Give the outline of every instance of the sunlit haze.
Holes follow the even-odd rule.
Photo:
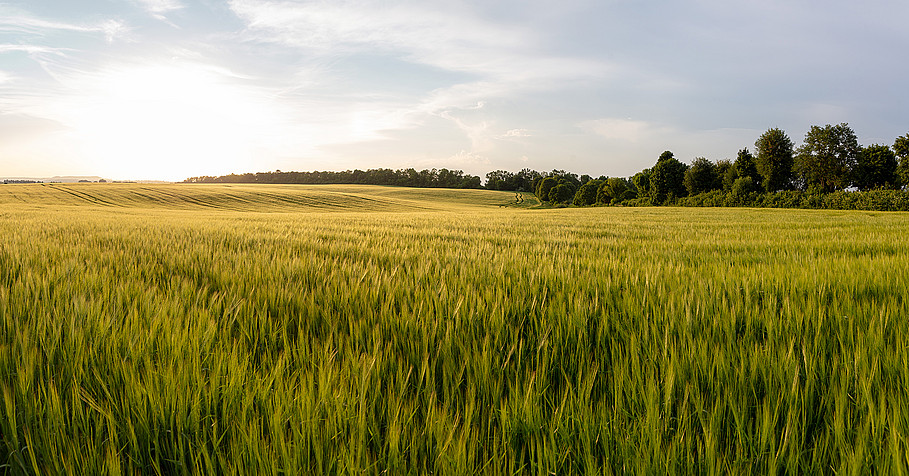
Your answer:
[[[479,175],[495,169],[563,169],[594,175],[627,176],[653,164],[661,151],[671,149],[680,160],[732,158],[769,127],[781,127],[798,144],[809,126],[849,122],[863,144],[885,143],[909,131],[909,94],[906,90],[909,4],[903,0],[814,2],[772,0],[759,2],[606,0],[393,2],[374,0],[308,1],[213,0],[32,0],[0,2],[0,177],[48,177],[56,175],[95,175],[113,179],[181,180],[189,176],[277,170],[342,170],[354,168],[452,168]]]

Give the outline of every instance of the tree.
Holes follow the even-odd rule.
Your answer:
[[[603,181],[593,179],[591,180],[587,180],[577,191],[574,197],[573,201],[573,205],[584,206],[594,205],[597,201],[597,193]]]
[[[465,175],[458,184],[459,188],[470,189],[475,189],[480,188],[481,184],[481,180],[479,176]]]
[[[806,134],[803,145],[799,147],[795,162],[795,169],[805,187],[810,188],[816,188],[824,192],[830,192],[848,187],[852,182],[852,176],[857,160],[860,149],[855,133],[845,122],[836,126],[828,125],[823,127],[813,126]]]
[[[897,177],[901,186],[905,186],[909,185],[909,134],[897,138],[895,141],[892,149],[898,160]]]
[[[535,190],[535,186],[542,178],[542,174],[534,170],[526,168],[514,175],[515,187],[515,191],[526,192],[532,192]]]
[[[858,156],[854,177],[854,182],[856,186],[863,190],[879,188],[894,188],[898,187],[897,168],[897,158],[888,145],[872,145],[862,148]]]
[[[651,199],[654,204],[662,204],[668,202],[677,197],[682,197],[686,195],[686,190],[684,184],[684,177],[687,166],[675,159],[671,151],[664,151],[655,165],[651,170],[650,175],[650,195]]]
[[[750,194],[759,190],[759,186],[754,181],[751,177],[740,177],[735,180],[731,188],[730,193],[735,203],[739,205],[745,204]]]
[[[727,159],[721,159],[716,162],[717,188],[727,192],[731,189],[731,186],[737,176],[735,176],[735,169],[734,164]],[[733,176],[730,181],[727,177],[731,175]]]
[[[792,181],[793,153],[793,144],[786,134],[781,129],[771,128],[761,135],[755,143],[756,151],[755,164],[757,172],[761,175],[763,188],[767,191],[775,191],[791,188]]]
[[[507,171],[503,170],[495,170],[486,174],[486,188],[490,190],[513,190],[513,184],[508,182],[514,182],[514,175]]]
[[[743,148],[738,153],[734,165],[738,177],[751,177],[755,183],[759,182],[761,180],[761,176],[757,168],[755,158],[747,148]]]
[[[604,204],[617,203],[627,198],[633,193],[630,189],[628,180],[620,177],[612,177],[603,182],[600,186],[597,193],[597,202]]]
[[[721,181],[717,173],[717,167],[714,163],[703,157],[699,157],[694,159],[691,166],[685,171],[684,178],[684,185],[689,195],[695,195],[717,189],[721,187]]]
[[[650,175],[651,171],[649,168],[641,171],[636,174],[632,177],[632,182],[635,188],[638,192],[639,197],[649,196],[650,188]]]
[[[552,189],[559,184],[558,180],[554,177],[546,177],[540,181],[537,189],[536,194],[539,199],[544,202],[549,201],[549,194]]]
[[[552,203],[566,203],[574,198],[575,192],[575,188],[571,183],[566,180],[553,187],[549,192],[548,201]]]
[[[570,184],[575,188],[580,186],[581,182],[577,174],[572,173],[564,170],[554,169],[547,175],[554,177],[560,181],[565,181]]]

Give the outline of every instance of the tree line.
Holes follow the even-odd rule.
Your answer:
[[[896,138],[893,144],[860,145],[854,132],[847,123],[835,125],[812,126],[799,147],[779,128],[769,128],[754,142],[754,153],[747,147],[740,150],[734,160],[725,159],[714,161],[699,156],[689,164],[679,161],[671,151],[663,151],[654,165],[630,177],[616,177],[579,175],[560,169],[542,172],[526,168],[518,172],[497,170],[486,173],[486,184],[482,186],[480,177],[467,174],[460,170],[436,169],[378,169],[341,171],[287,172],[282,171],[191,177],[184,181],[190,183],[343,184],[360,184],[439,188],[484,188],[492,190],[532,193],[546,206],[581,206],[604,205],[643,206],[677,205],[686,206],[732,206],[909,210],[909,135]]]
[[[671,151],[663,152],[652,167],[643,170],[630,178],[573,179],[571,175],[556,171],[534,182],[534,192],[541,201],[552,206],[577,205],[615,205],[752,206],[814,208],[847,208],[909,210],[909,192],[903,190],[909,183],[909,134],[896,138],[892,146],[881,144],[860,146],[854,132],[847,123],[836,125],[812,126],[806,134],[802,145],[796,148],[785,132],[778,128],[770,128],[755,141],[753,154],[747,147],[740,150],[734,161],[725,159],[714,162],[702,157],[695,158],[690,164],[679,162]]]
[[[360,184],[434,188],[481,188],[481,177],[467,174],[460,170],[432,169],[417,171],[412,168],[396,170],[381,168],[380,169],[336,171],[290,172],[281,171],[235,174],[219,176],[202,176],[186,178],[185,183],[251,183],[274,184]]]

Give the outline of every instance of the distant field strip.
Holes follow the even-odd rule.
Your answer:
[[[91,206],[122,208],[193,209],[267,212],[284,211],[409,211],[498,206],[515,201],[515,193],[474,190],[411,189],[394,187],[347,185],[335,186],[309,185],[273,185],[121,184],[32,184],[0,186],[0,205],[25,204],[32,205]],[[533,198],[525,204],[537,203]]]

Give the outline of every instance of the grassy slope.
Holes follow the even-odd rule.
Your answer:
[[[514,193],[479,190],[426,189],[361,185],[263,185],[241,184],[208,185],[194,184],[151,185],[139,184],[34,184],[0,186],[0,205],[13,205],[28,206],[41,205],[118,208],[146,208],[188,210],[219,210],[264,212],[287,211],[399,211],[434,210],[497,206],[516,201]],[[527,193],[525,206],[538,203]]]
[[[104,206],[55,190],[43,205],[3,203],[0,213],[0,464],[15,472],[92,473],[140,470],[146,473],[398,473],[727,473],[905,472],[909,441],[909,301],[903,297],[909,285],[909,214],[725,209],[574,209],[529,211],[497,208],[495,194],[372,187],[162,186],[160,190],[188,195],[174,202],[127,200],[140,185],[74,186],[75,190],[139,208]],[[256,211],[325,210],[256,196],[259,190],[274,194],[308,193],[328,198],[358,194],[379,200],[392,210],[443,209],[407,213],[256,213],[233,211],[202,213],[204,203],[263,203]],[[17,186],[12,192],[42,194],[39,187]]]

